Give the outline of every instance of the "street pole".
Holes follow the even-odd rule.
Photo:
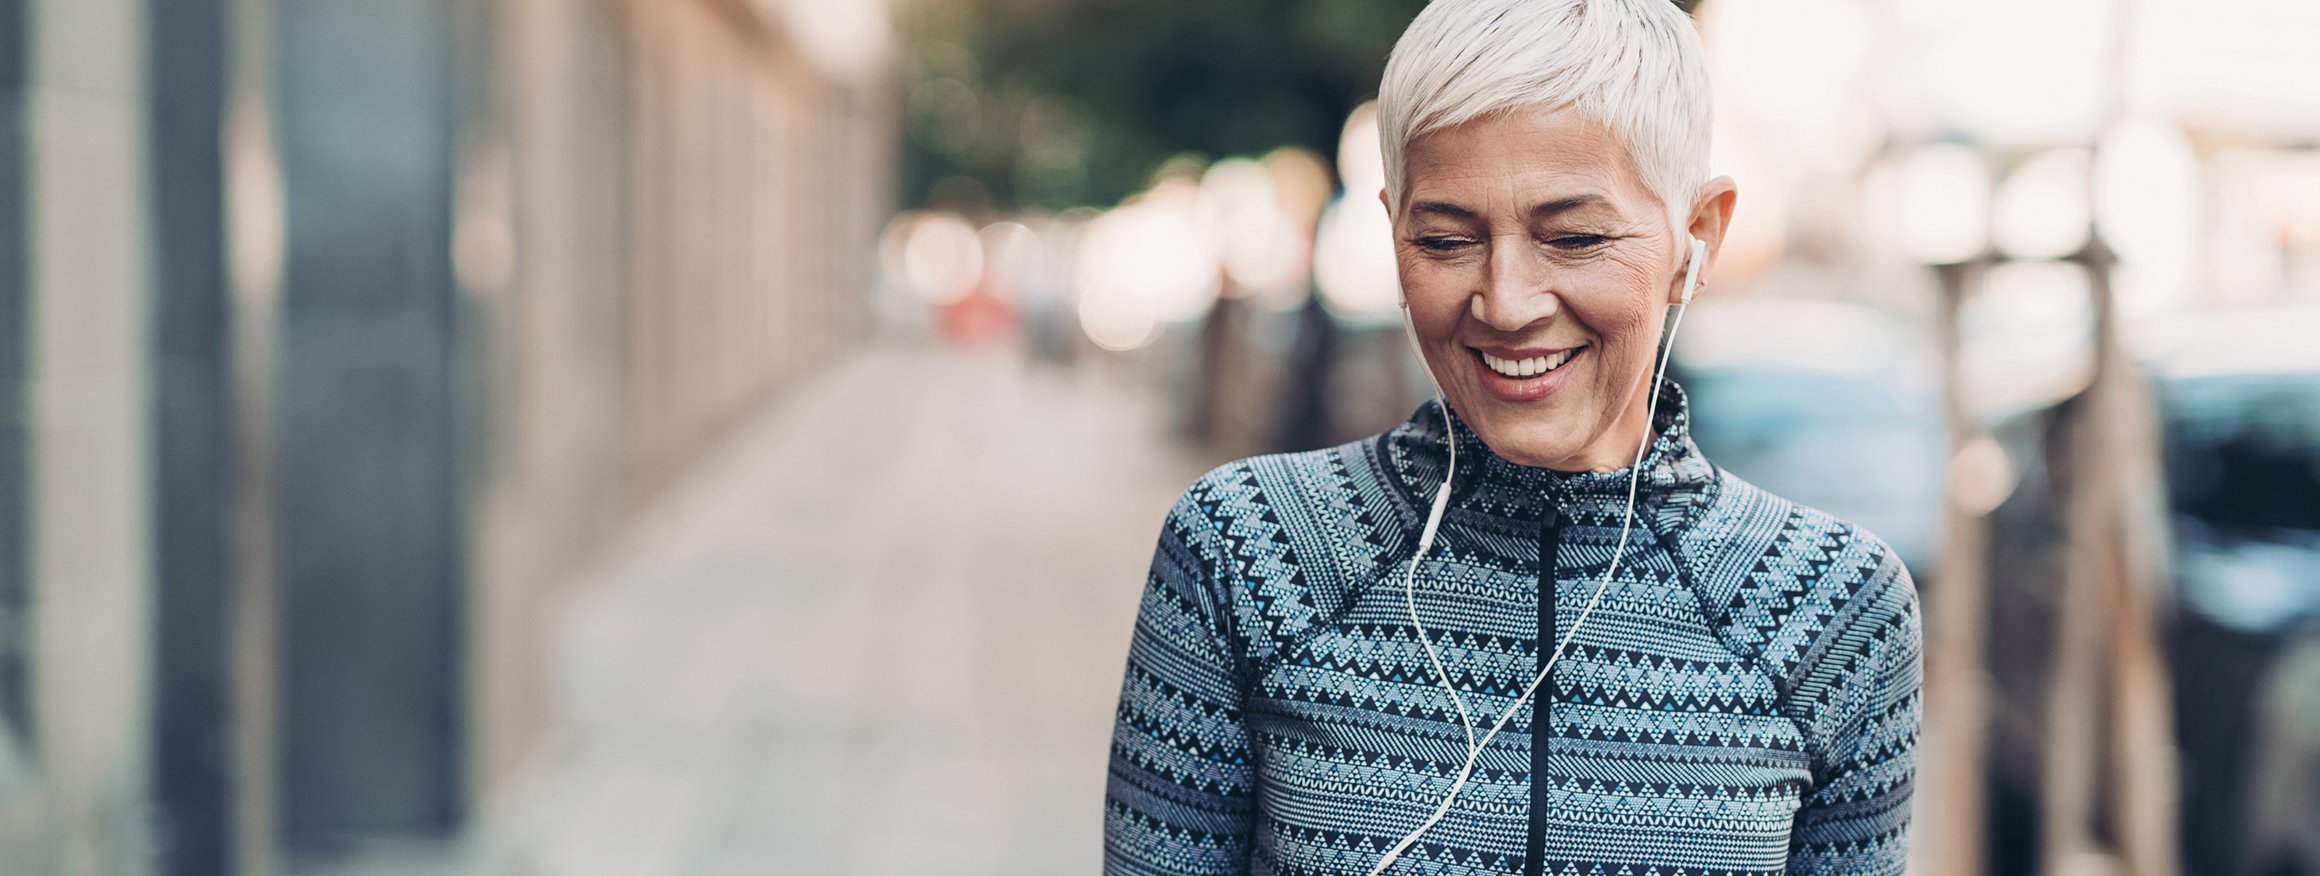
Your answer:
[[[1970,446],[1986,439],[1971,412],[1962,366],[1963,345],[1958,316],[1966,298],[1978,287],[1989,263],[1987,257],[1934,266],[1942,291],[1940,330],[1943,396],[1949,436],[1945,521],[1938,576],[1927,592],[1928,611],[1925,690],[1925,762],[1936,766],[1924,775],[1926,829],[1918,843],[1922,861],[1932,876],[1977,876],[1984,871],[1988,693],[1983,659],[1986,649],[1988,508],[1975,508],[1961,493],[1961,462]]]
[[[2136,876],[2174,876],[2178,868],[2176,760],[2170,704],[2171,692],[2153,596],[2159,585],[2154,549],[2163,533],[2156,516],[2157,452],[2152,406],[2121,346],[2109,277],[2116,260],[2098,233],[2072,260],[2089,274],[2095,329],[2093,372],[2088,388],[2069,406],[2065,571],[2049,686],[2041,817],[2041,872],[2055,876],[2111,871]],[[2094,830],[2099,812],[2105,818],[2110,844],[2098,843]]]

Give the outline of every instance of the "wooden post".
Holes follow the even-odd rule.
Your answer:
[[[2065,584],[2057,604],[2059,622],[2049,689],[2042,800],[2042,871],[2049,874],[2117,872],[2141,876],[2172,876],[2178,868],[2176,762],[2167,673],[2152,594],[2157,590],[2157,452],[2152,410],[2145,390],[2120,347],[2109,279],[2113,256],[2097,235],[2073,260],[2089,272],[2095,319],[2094,375],[2070,413]],[[2096,842],[2093,828],[2100,813],[2114,842],[2106,849]]]
[[[2087,470],[2105,491],[2103,545],[2112,590],[2110,707],[2109,827],[2127,871],[2138,876],[2173,876],[2179,867],[2177,752],[2173,734],[2170,682],[2160,630],[2162,615],[2153,598],[2162,586],[2158,549],[2166,536],[2161,509],[2156,413],[2147,388],[2120,348],[2110,279],[2115,257],[2097,235],[2078,259],[2089,273],[2098,322],[2099,369],[2087,423],[2089,438],[2099,442],[2100,453]]]
[[[1950,470],[1938,577],[1926,589],[1929,643],[1926,649],[1924,763],[1932,768],[1919,771],[1925,794],[1915,846],[1919,863],[1930,876],[1975,876],[1985,870],[1985,796],[1988,695],[1984,666],[1987,611],[1987,509],[1973,508],[1959,492],[1958,460],[1968,447],[1984,438],[1970,411],[1962,373],[1962,346],[1957,315],[1966,297],[1978,286],[1987,265],[1986,259],[1935,266],[1944,292],[1940,331],[1944,404],[1949,427]]]

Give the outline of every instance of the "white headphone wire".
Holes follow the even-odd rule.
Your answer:
[[[1475,746],[1475,726],[1462,695],[1451,681],[1415,609],[1414,596],[1414,577],[1418,562],[1429,550],[1445,513],[1455,475],[1457,441],[1445,395],[1431,369],[1427,367],[1405,302],[1403,308],[1403,321],[1414,351],[1419,355],[1421,365],[1434,389],[1449,454],[1442,484],[1437,490],[1404,582],[1405,606],[1412,624],[1442,685],[1449,694],[1458,713],[1469,751]]]
[[[1446,815],[1471,776],[1480,755],[1514,715],[1529,701],[1599,603],[1630,540],[1643,457],[1656,438],[1656,408],[1666,377],[1666,369],[1682,319],[1696,286],[1703,244],[1695,239],[1681,300],[1663,343],[1647,408],[1646,428],[1630,466],[1630,482],[1620,536],[1609,564],[1580,615],[1562,637],[1539,672],[1478,743],[1473,736],[1473,725],[1462,696],[1451,682],[1429,637],[1417,618],[1413,596],[1415,570],[1431,544],[1445,508],[1455,467],[1456,436],[1449,423],[1449,408],[1430,367],[1425,368],[1436,389],[1445,424],[1445,436],[1450,446],[1450,463],[1405,578],[1405,602],[1414,626],[1443,686],[1455,703],[1467,735],[1467,754],[1451,788],[1431,815],[1386,852],[1368,874],[1378,876]],[[1417,340],[1404,303],[1405,325],[1415,346]],[[1551,563],[1553,558],[1541,557],[1541,563]],[[1423,349],[1417,350],[1424,366]]]

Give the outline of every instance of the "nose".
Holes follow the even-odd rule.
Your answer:
[[[1469,300],[1470,316],[1497,331],[1511,334],[1555,315],[1560,309],[1560,296],[1553,287],[1553,271],[1524,235],[1499,235],[1492,241],[1481,286]]]

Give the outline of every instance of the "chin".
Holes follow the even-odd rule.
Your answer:
[[[1570,440],[1578,430],[1561,425],[1556,418],[1526,417],[1517,412],[1501,410],[1487,422],[1469,421],[1469,425],[1494,454],[1518,465],[1537,468],[1568,469],[1567,462],[1577,454],[1584,444]]]

